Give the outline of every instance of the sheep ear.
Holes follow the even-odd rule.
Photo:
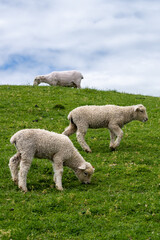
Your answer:
[[[140,106],[136,105],[135,107],[134,105],[134,110],[135,112],[140,110]]]
[[[78,167],[78,169],[85,170],[86,168],[86,164],[82,164],[82,165]]]

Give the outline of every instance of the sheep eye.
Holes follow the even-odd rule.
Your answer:
[[[89,174],[86,172],[84,172],[84,175],[87,176]]]

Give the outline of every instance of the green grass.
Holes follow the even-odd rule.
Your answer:
[[[0,181],[0,239],[26,240],[70,239],[74,240],[85,239],[83,240],[100,239],[135,240],[160,239],[160,122],[160,98],[138,95],[125,94],[114,91],[99,91],[92,89],[77,89],[43,86],[36,87],[28,86],[0,86],[0,154],[1,158]],[[133,121],[124,127],[124,136],[118,149],[114,152],[109,151],[109,133],[107,129],[88,130],[86,140],[93,152],[88,154],[83,151],[77,141],[75,134],[70,137],[74,144],[86,161],[89,161],[96,169],[90,185],[86,185],[80,184],[73,172],[69,169],[65,167],[63,177],[63,186],[65,190],[62,192],[57,191],[54,186],[53,181],[52,164],[46,160],[34,159],[28,175],[27,184],[29,191],[25,194],[21,192],[18,188],[11,180],[10,172],[8,166],[9,159],[16,152],[15,148],[9,141],[11,136],[17,131],[24,128],[42,128],[61,133],[68,124],[67,115],[72,109],[82,105],[90,105],[94,104],[101,105],[107,104],[126,105],[140,104],[139,103],[145,104],[150,119],[145,124],[137,121]]]

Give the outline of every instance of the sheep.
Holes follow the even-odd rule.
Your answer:
[[[87,152],[91,152],[90,148],[86,143],[84,138],[88,128],[94,128],[92,129],[103,128],[108,128],[110,132],[110,150],[114,150],[118,147],[123,136],[123,132],[121,128],[127,123],[131,122],[133,120],[138,120],[144,122],[148,120],[146,109],[142,104],[138,104],[140,105],[126,106],[106,105],[102,106],[98,106],[94,105],[90,106],[84,106],[78,107],[74,109],[70,112],[67,119],[71,121],[69,125],[62,134],[69,136],[76,132],[77,139],[82,148]]]
[[[26,184],[28,171],[30,168],[33,157],[47,159],[51,160],[53,167],[54,175],[53,179],[55,183],[56,188],[59,190],[63,190],[62,183],[63,165],[73,169],[78,179],[85,184],[90,183],[92,174],[95,170],[90,163],[85,161],[83,157],[82,157],[68,137],[54,132],[50,132],[46,130],[42,129],[22,129],[13,135],[10,140],[11,144],[15,144],[17,151],[15,155],[10,158],[9,162],[9,166],[11,173],[12,179],[18,186],[22,191],[27,192],[27,186]]]
[[[83,75],[79,72],[74,70],[72,71],[67,71],[55,72],[51,72],[50,74],[38,76],[34,79],[34,81],[33,85],[39,85],[41,83],[46,83],[50,85],[56,86],[56,85],[68,87],[81,88],[81,80],[83,79]]]

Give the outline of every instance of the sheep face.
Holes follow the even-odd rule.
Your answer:
[[[35,86],[40,84],[40,80],[39,77],[36,77],[34,80],[33,86],[34,85]]]
[[[138,105],[136,106],[135,106],[136,120],[143,121],[141,122],[146,122],[148,120],[148,116],[146,110],[146,108],[142,105]]]
[[[95,169],[94,169],[90,163],[87,163],[83,164],[83,165],[79,167],[75,173],[77,177],[80,181],[81,182],[87,184],[89,184],[91,181],[92,174],[93,174]]]

